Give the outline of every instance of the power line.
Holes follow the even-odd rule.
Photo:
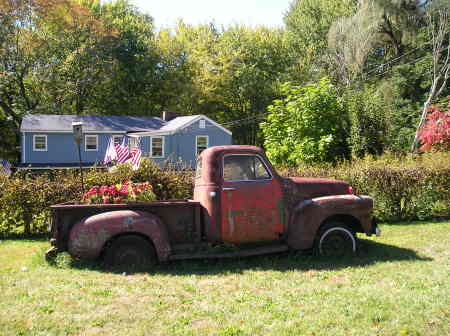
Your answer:
[[[410,51],[394,58],[386,62],[387,63],[380,64],[376,66],[364,74],[366,74],[367,75],[375,71],[380,68],[382,68],[387,65],[389,65],[394,62],[406,56],[411,54],[416,51],[421,49],[427,45],[428,44],[425,44]]]
[[[414,64],[418,62],[420,60],[430,55],[424,55],[422,56],[417,58],[411,61],[403,63],[402,65]],[[391,71],[392,71],[393,68],[390,68],[385,71],[381,73],[376,74],[369,77],[364,81],[362,82],[365,82],[371,78],[381,76]],[[443,48],[438,51],[439,52],[446,50],[449,46]],[[366,74],[368,74],[367,72]]]

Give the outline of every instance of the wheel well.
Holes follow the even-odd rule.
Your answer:
[[[142,233],[138,232],[123,232],[111,237],[107,240],[103,246],[100,254],[100,258],[103,258],[104,254],[106,250],[112,243],[114,241],[121,237],[128,236],[136,236],[140,237],[144,239],[154,248],[156,253],[156,250],[152,241],[148,236]]]
[[[340,222],[345,224],[349,226],[355,233],[358,232],[363,232],[363,230],[361,224],[358,219],[350,215],[340,214],[336,215],[334,215],[325,219],[320,226],[319,230],[325,225],[326,225],[331,222]]]

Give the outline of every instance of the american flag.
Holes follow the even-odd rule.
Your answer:
[[[11,164],[6,160],[0,158],[0,173],[2,173],[8,176],[12,175],[11,174]]]
[[[117,153],[113,142],[113,138],[111,137],[109,141],[109,142],[106,153],[105,152],[105,157],[103,162],[105,165],[115,160],[117,160]]]
[[[133,168],[133,170],[137,170],[138,169],[140,165],[141,155],[142,153],[140,148],[138,147],[134,147],[136,148],[133,148],[130,154],[131,157],[130,162]]]
[[[130,159],[131,157],[128,146],[125,145],[125,136],[122,143],[123,144],[117,144],[113,147],[115,147],[116,155],[117,155],[116,160],[120,163],[124,163]]]

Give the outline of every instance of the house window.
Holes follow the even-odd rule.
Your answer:
[[[206,126],[206,121],[203,119],[202,118],[199,122],[199,128],[200,128],[204,129]]]
[[[33,150],[36,151],[47,151],[47,135],[34,135],[33,138]]]
[[[164,137],[152,137],[151,140],[151,149],[150,156],[154,158],[160,158],[164,157]]]
[[[129,145],[130,151],[135,148],[139,147],[139,144],[140,142],[138,137],[130,137],[129,141]]]
[[[115,145],[122,144],[123,138],[123,136],[121,135],[113,135],[113,144]]]
[[[209,137],[207,136],[197,136],[196,139],[196,152],[197,156],[204,150],[208,147]]]
[[[88,151],[98,151],[98,135],[85,135],[85,150]]]

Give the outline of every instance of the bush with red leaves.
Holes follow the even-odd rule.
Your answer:
[[[426,121],[419,133],[419,137],[421,144],[420,151],[424,152],[432,150],[441,151],[450,150],[450,100],[446,107],[445,104],[437,105],[433,105],[428,109],[427,113]]]

